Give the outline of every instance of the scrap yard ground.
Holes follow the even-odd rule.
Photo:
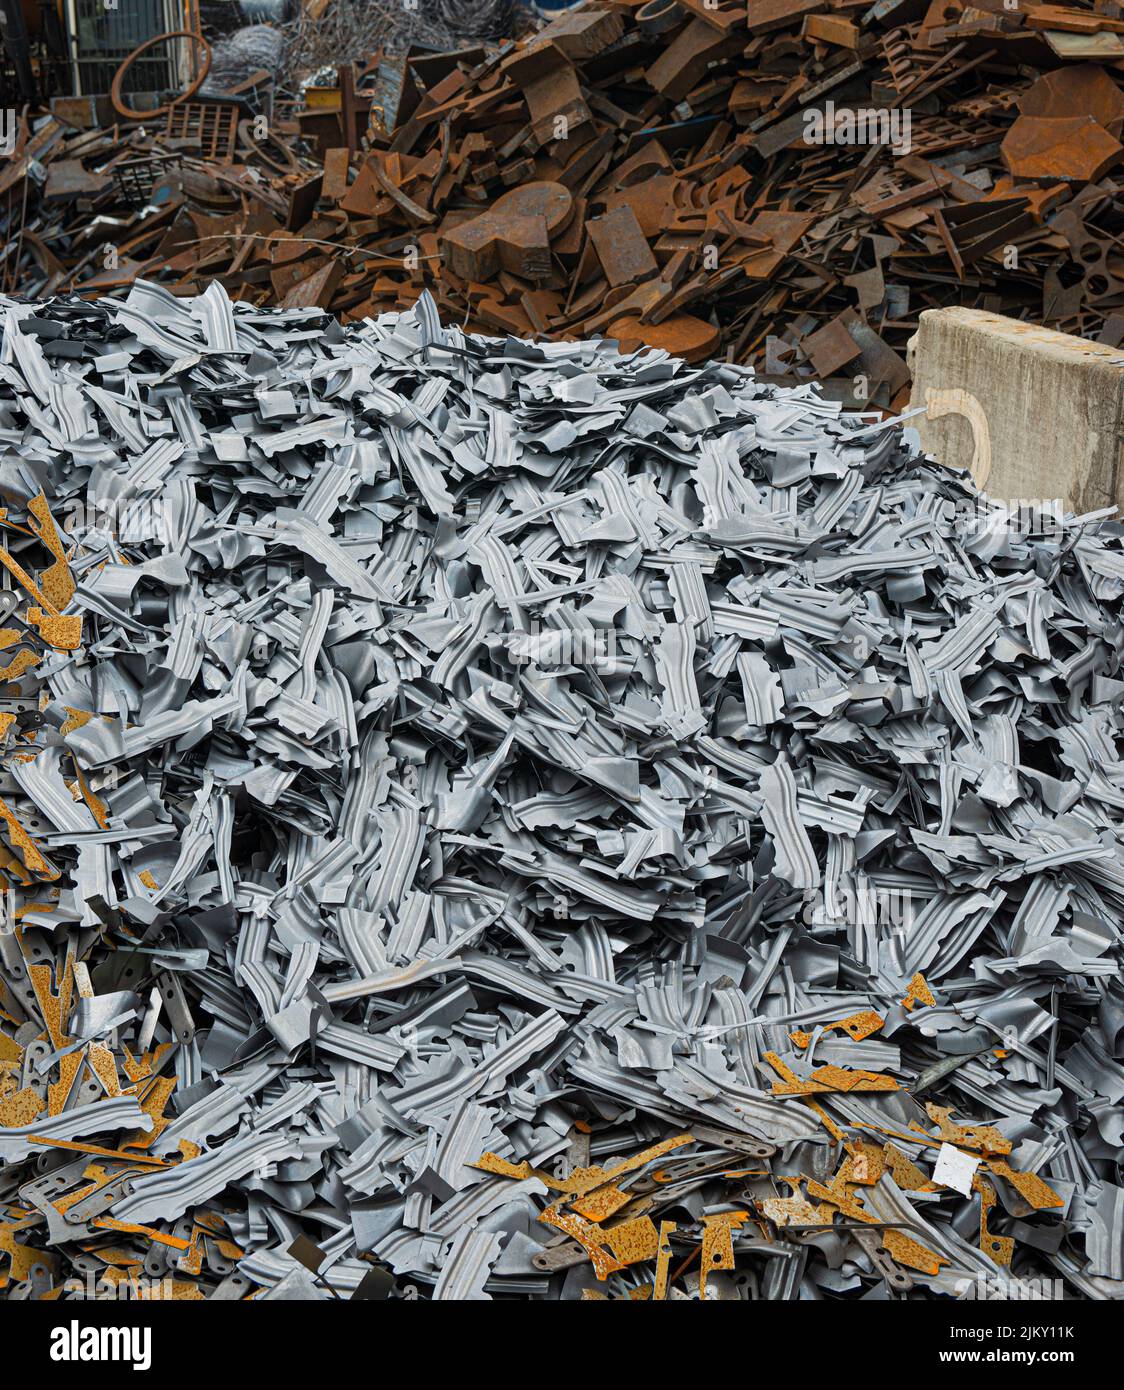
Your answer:
[[[758,1301],[832,1309],[972,1310],[1008,1301],[1064,1310],[1124,1298],[1124,992],[1120,980],[1124,902],[1124,473],[1119,462],[1124,385],[1124,7],[997,0],[607,0],[547,11],[494,0],[363,5],[356,0],[37,6],[2,0],[7,103],[0,197],[0,1302],[53,1307],[119,1301]],[[990,1346],[941,1359],[1072,1363],[1071,1347],[1022,1350],[1009,1315],[953,1329]],[[112,1341],[59,1319],[49,1356],[153,1364],[160,1341]]]

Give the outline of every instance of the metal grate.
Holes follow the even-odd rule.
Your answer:
[[[172,107],[166,118],[165,134],[169,137],[188,138],[199,141],[202,156],[209,158],[229,158],[233,153],[237,131],[239,108],[230,103],[210,102],[185,102]]]
[[[69,0],[76,89],[80,94],[108,94],[115,73],[121,62],[141,43],[178,26],[168,0],[119,0],[116,8],[106,8],[103,0]],[[162,46],[137,61],[126,75],[124,87],[126,94],[161,93],[177,85],[174,69],[176,56],[172,45]]]
[[[122,199],[134,210],[141,209],[147,204],[158,181],[162,180],[174,169],[178,168],[180,161],[178,156],[164,157],[159,159],[141,156],[127,160],[115,166],[112,172]]]

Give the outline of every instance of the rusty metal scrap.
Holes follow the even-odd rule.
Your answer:
[[[275,310],[234,302],[217,282],[193,298],[139,280],[125,295],[0,302],[0,648],[0,1298],[72,1301],[119,1295],[196,1300],[380,1298],[587,1300],[972,1299],[982,1290],[1107,1300],[1124,1297],[1122,936],[1124,530],[1105,515],[1009,514],[918,451],[907,421],[845,410],[812,385],[779,386],[729,362],[687,363],[658,350],[473,335],[440,320],[433,298],[342,328],[321,305]],[[565,201],[541,180],[524,218],[562,227]],[[637,254],[631,237],[592,243],[599,265]]]
[[[376,48],[371,28],[354,29],[350,41],[372,49],[342,54],[295,102],[282,94],[246,109],[246,94],[209,92],[207,108],[173,106],[167,123],[75,130],[56,118],[29,120],[0,185],[8,290],[99,295],[149,277],[186,296],[216,279],[241,302],[329,308],[343,323],[409,307],[428,288],[444,315],[474,331],[569,339],[599,336],[666,349],[695,362],[711,356],[753,364],[774,378],[822,380],[836,400],[900,410],[909,397],[905,346],[923,309],[956,302],[1116,341],[1124,288],[1114,252],[1088,259],[1088,246],[1111,248],[1121,235],[1122,65],[1072,47],[1118,37],[1122,23],[1082,7],[1027,6],[987,11],[961,4],[844,6],[829,3],[704,4],[665,0],[657,5],[589,3],[516,40],[500,41],[482,18],[474,45],[444,52]],[[343,22],[354,8],[339,0],[300,24]]]
[[[202,36],[190,30],[175,30],[149,38],[135,48],[119,66],[114,76],[109,95],[114,111],[118,117],[128,120],[152,120],[165,115],[177,104],[189,100],[203,85],[210,70],[212,55],[211,46]],[[126,104],[123,98],[125,79],[134,63],[151,49],[177,42],[185,41],[198,51],[192,78],[187,87],[165,106],[136,110]]]

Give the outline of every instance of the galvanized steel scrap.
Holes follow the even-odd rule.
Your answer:
[[[1121,910],[1124,906],[1120,524],[1108,516],[1012,515],[916,451],[908,422],[845,412],[810,385],[782,390],[724,362],[690,366],[657,350],[472,337],[439,322],[433,302],[342,329],[317,310],[265,311],[231,303],[218,285],[186,301],[142,282],[120,300],[0,303],[0,476],[4,575],[0,984],[0,1281],[7,1299],[82,1298],[131,1285],[187,1299],[376,1297],[574,1299],[966,1298],[991,1285],[1110,1300],[1123,1291]]]

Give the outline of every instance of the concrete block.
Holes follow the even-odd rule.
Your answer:
[[[1124,351],[968,307],[924,310],[908,353],[913,376],[912,406],[926,406],[926,414],[913,418],[925,450],[950,467],[969,467],[979,487],[1005,503],[1060,500],[1065,510],[1081,513],[1124,504],[1124,467],[1121,432],[1124,409]]]

